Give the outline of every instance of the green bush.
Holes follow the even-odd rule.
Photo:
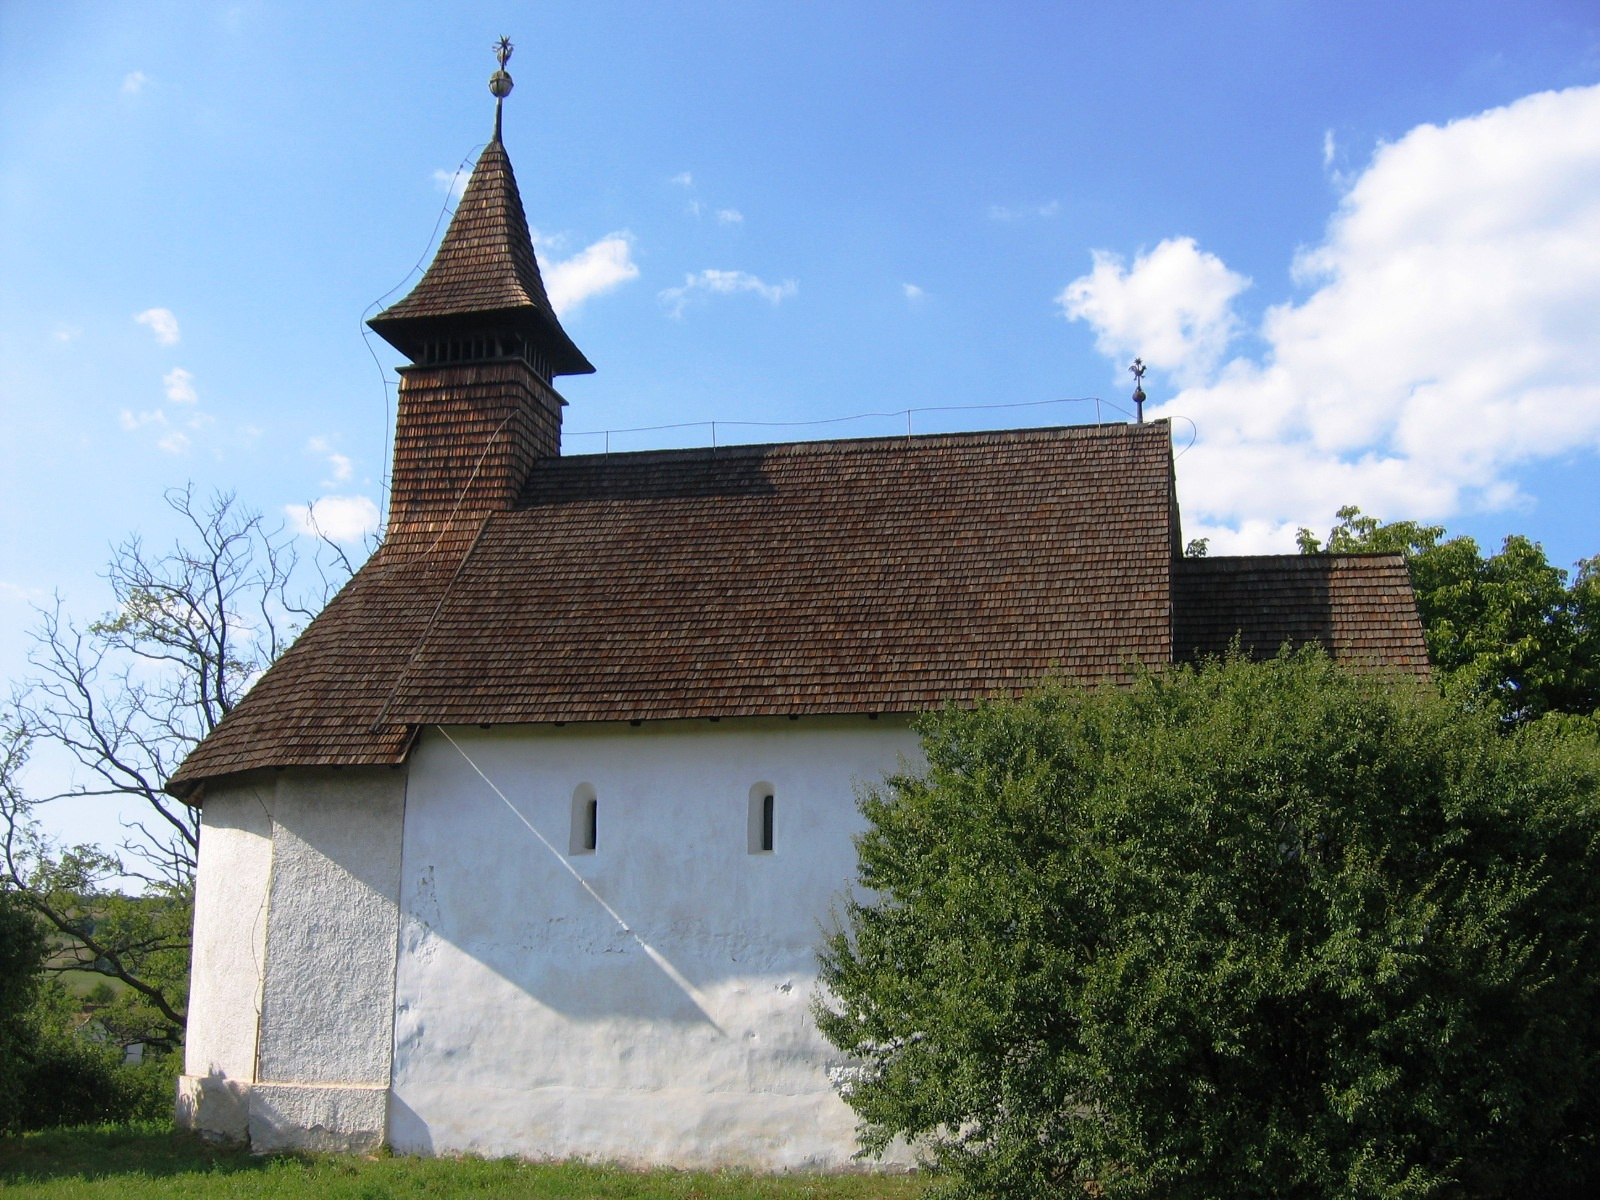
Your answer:
[[[27,1081],[27,1064],[36,1039],[30,1016],[38,991],[40,969],[46,950],[46,943],[34,917],[18,904],[11,892],[0,889],[0,1133],[15,1128],[20,1113],[21,1095]]]
[[[900,775],[862,801],[870,829],[859,839],[859,895],[848,902],[822,956],[827,998],[816,1011],[824,1035],[861,1064],[848,1092],[869,1151],[898,1136],[920,1139],[957,1194],[1010,1196],[1255,1197],[1589,1196],[1600,1185],[1600,756],[1592,726],[1548,719],[1511,731],[1491,715],[1464,711],[1420,686],[1350,676],[1309,651],[1262,663],[1232,660],[1142,677],[1130,689],[1050,687],[1026,699],[938,713],[921,722],[927,773]]]
[[[0,1134],[93,1123],[170,1119],[173,1111],[177,1054],[155,1055],[138,1064],[124,1064],[122,1047],[97,1038],[94,1025],[80,1025],[78,1005],[56,980],[43,978],[43,965],[48,949],[35,917],[16,903],[10,893],[0,892]]]

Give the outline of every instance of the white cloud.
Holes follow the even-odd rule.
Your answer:
[[[170,309],[163,308],[152,308],[135,315],[133,319],[137,322],[150,328],[158,343],[162,345],[176,345],[180,340],[180,331],[177,319]]]
[[[1354,177],[1352,173],[1344,169],[1340,164],[1347,160],[1347,156],[1339,145],[1334,130],[1330,128],[1325,131],[1322,144],[1322,164],[1324,172],[1336,188],[1346,189]]]
[[[309,438],[306,447],[306,452],[325,457],[333,477],[331,481],[324,481],[322,486],[331,487],[350,480],[353,474],[353,461],[347,455],[333,451],[330,439],[324,436],[319,435]]]
[[[1160,365],[1202,376],[1150,414],[1185,414],[1198,424],[1199,440],[1178,466],[1188,535],[1213,536],[1213,552],[1291,548],[1295,526],[1327,527],[1338,505],[1353,503],[1384,518],[1444,519],[1464,509],[1500,509],[1526,502],[1509,476],[1513,470],[1542,459],[1600,449],[1600,340],[1594,336],[1594,315],[1600,311],[1600,85],[1539,94],[1441,127],[1423,124],[1377,152],[1343,197],[1321,243],[1295,256],[1294,276],[1313,290],[1302,300],[1271,307],[1260,324],[1265,353],[1205,367],[1214,339],[1178,337]],[[1093,297],[1124,294],[1130,271],[1084,277],[1063,292],[1084,297],[1067,311],[1093,324],[1103,350],[1122,355],[1143,319]],[[1232,313],[1212,318],[1211,326],[1226,328]],[[1210,259],[1190,246],[1190,261]],[[1143,310],[1162,307],[1146,296]]]
[[[157,446],[162,450],[175,455],[186,453],[191,443],[190,438],[185,434],[179,431],[171,431],[157,441]]]
[[[174,403],[189,404],[196,403],[199,398],[193,386],[193,374],[182,367],[176,367],[162,376],[167,398]]]
[[[1047,203],[1016,206],[1009,206],[994,204],[988,210],[988,216],[990,220],[1002,222],[1018,221],[1030,218],[1049,218],[1058,215],[1060,208],[1060,201],[1052,200]]]
[[[431,175],[436,188],[440,192],[449,195],[454,203],[458,204],[470,180],[470,171],[459,168],[453,172],[437,168]]]
[[[902,284],[902,291],[905,298],[912,303],[918,302],[925,298],[926,292],[920,287],[914,284],[908,282]]]
[[[682,187],[690,187],[693,183],[693,177],[691,172],[687,171],[683,171],[671,178],[669,182]]]
[[[82,328],[61,322],[52,331],[52,338],[56,341],[63,344],[70,343],[82,336]]]
[[[326,538],[337,543],[347,544],[359,542],[378,528],[379,514],[376,504],[367,496],[322,496],[309,505],[288,505],[283,510],[293,528],[301,535]]]
[[[131,410],[123,409],[119,416],[119,424],[124,431],[132,432],[144,426],[152,424],[166,426],[168,423],[163,411],[159,409],[141,412],[136,415]]]
[[[17,601],[35,605],[42,604],[49,599],[49,594],[46,590],[17,584],[0,579],[0,598],[13,601]]]
[[[142,72],[135,70],[125,75],[121,84],[121,92],[125,95],[137,95],[149,82],[149,77]]]
[[[659,292],[659,299],[668,307],[669,315],[680,317],[695,293],[728,294],[749,293],[757,295],[775,305],[797,293],[798,285],[794,280],[786,280],[779,284],[769,284],[748,272],[708,269],[686,276],[684,285]]]
[[[640,271],[631,258],[632,243],[630,235],[624,231],[609,235],[590,245],[571,258],[547,266],[543,275],[547,292],[556,314],[564,316],[575,310],[587,299],[606,292],[637,277]]]
[[[718,210],[716,216],[719,223],[726,224],[738,224],[743,222],[744,218],[742,213],[736,209],[728,208]]]
[[[1217,256],[1200,251],[1191,237],[1167,239],[1147,253],[1137,256],[1130,268],[1119,256],[1103,251],[1093,252],[1093,271],[1071,282],[1056,299],[1069,318],[1087,320],[1095,330],[1097,350],[1113,358],[1141,357],[1154,368],[1169,370],[1185,381],[1201,380],[1216,366],[1238,326],[1231,302],[1251,281],[1230,271]]]

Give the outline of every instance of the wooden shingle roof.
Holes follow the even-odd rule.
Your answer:
[[[1223,654],[1236,636],[1245,652],[1263,656],[1275,653],[1283,644],[1319,644],[1336,658],[1359,667],[1374,666],[1425,675],[1430,667],[1423,631],[1406,565],[1398,554],[1364,555],[1287,555],[1183,559],[1176,565],[1174,650],[1179,660]]]
[[[1124,678],[1134,662],[1171,662],[1173,540],[1176,526],[1168,427],[1156,423],[555,458],[538,461],[515,508],[485,516],[474,540],[409,557],[381,549],[178,771],[171,785],[181,792],[206,778],[264,766],[398,762],[422,724],[627,720],[777,714],[908,712],[991,693],[1021,691],[1054,669],[1076,679]]]
[[[1255,654],[1315,641],[1344,662],[1426,674],[1428,658],[1405,564],[1395,555],[1181,558],[1168,426],[1152,425],[1062,428],[539,459],[514,507],[480,516],[475,528],[426,549],[387,542],[181,768],[169,786],[181,796],[205,779],[260,767],[400,763],[420,726],[922,711],[948,701],[1020,692],[1052,672],[1085,682],[1126,679],[1136,663],[1161,664],[1224,652],[1234,637]]]

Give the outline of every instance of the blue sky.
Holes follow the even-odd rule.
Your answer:
[[[1150,361],[1151,412],[1194,421],[1198,440],[1177,463],[1187,534],[1211,537],[1212,552],[1290,550],[1296,525],[1327,529],[1339,504],[1443,523],[1493,546],[1509,531],[1534,535],[1560,565],[1599,551],[1600,313],[1600,12],[1590,3],[822,3],[577,4],[0,4],[0,668],[24,676],[30,608],[55,593],[80,617],[103,612],[106,548],[135,530],[159,545],[174,533],[161,493],[176,484],[225,489],[292,528],[300,505],[351,539],[380,515],[392,396],[393,351],[362,334],[361,317],[425,259],[455,171],[488,139],[493,39],[516,42],[504,135],[567,329],[599,371],[565,381],[569,453],[601,448],[586,432],[717,420],[719,442],[903,431],[904,415],[783,428],[736,422],[812,422],[912,408],[914,430],[1093,421],[1095,396],[1126,406],[1132,356]],[[709,442],[703,425],[611,436],[613,450]],[[67,834],[109,836],[105,807],[56,816]]]

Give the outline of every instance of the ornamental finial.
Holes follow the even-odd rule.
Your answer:
[[[495,54],[500,67],[490,76],[489,89],[496,99],[495,141],[499,141],[501,134],[501,108],[503,100],[513,89],[513,79],[505,68],[514,48],[508,37],[501,35],[495,46]]]
[[[1143,405],[1146,399],[1146,395],[1142,386],[1142,380],[1146,370],[1141,358],[1136,358],[1129,368],[1135,379],[1135,387],[1132,398],[1136,406],[1136,423],[1143,424]]]

